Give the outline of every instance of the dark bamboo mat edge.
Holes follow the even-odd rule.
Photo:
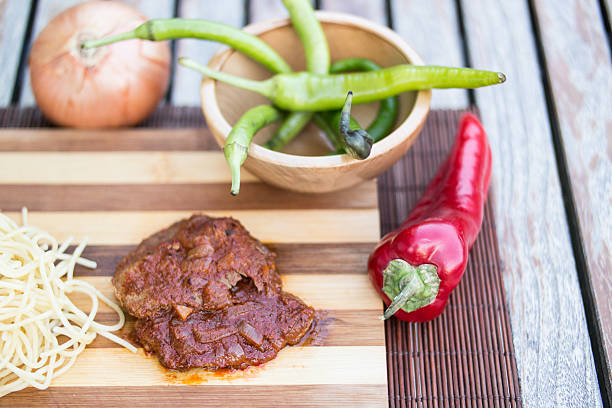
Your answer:
[[[451,297],[445,313],[434,321],[422,324],[408,324],[392,318],[385,323],[387,355],[389,406],[394,407],[423,406],[521,406],[518,375],[512,341],[508,309],[504,289],[490,196],[485,209],[485,217],[481,233],[471,252],[468,268],[462,281]],[[421,135],[406,156],[380,177],[378,186],[382,234],[397,227],[406,216],[425,188],[437,167],[450,149],[462,110],[436,110],[431,112]],[[155,112],[137,127],[180,128],[206,127],[200,107],[178,107],[165,105],[157,108]],[[54,128],[53,124],[35,107],[0,107],[0,128]]]
[[[206,127],[206,123],[201,108],[196,106],[181,106],[161,105],[144,121],[135,127],[142,128],[152,127],[159,128],[189,128]],[[12,106],[8,107],[0,108],[0,128],[52,128],[56,127],[53,123],[46,118],[38,108],[34,107],[21,107]]]

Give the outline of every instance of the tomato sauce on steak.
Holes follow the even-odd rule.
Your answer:
[[[195,215],[190,218],[178,222],[146,239],[133,251],[120,260],[112,281],[116,296],[129,313],[138,318],[133,333],[134,338],[148,351],[156,353],[164,366],[181,370],[195,367],[216,368],[242,368],[263,363],[273,358],[283,346],[297,344],[311,327],[315,314],[313,309],[294,296],[282,291],[281,279],[275,268],[275,255],[251,235],[238,221],[231,218],[213,218],[202,215]]]
[[[257,365],[273,359],[284,346],[297,344],[310,328],[314,317],[314,310],[306,305],[293,295],[283,292],[268,297],[257,290],[253,283],[242,279],[235,288],[235,297],[236,303],[223,309],[210,312],[194,312],[184,320],[172,313],[165,313],[154,319],[141,319],[136,323],[134,331],[135,337],[147,351],[156,353],[163,365],[170,368],[182,370],[197,367],[214,368],[245,368],[251,365]]]

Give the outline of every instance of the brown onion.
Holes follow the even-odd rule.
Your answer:
[[[92,1],[79,4],[64,11],[54,18],[39,34],[33,44],[29,58],[32,89],[39,107],[50,120],[61,125],[83,128],[97,128],[133,125],[143,120],[154,110],[167,88],[169,80],[171,54],[168,44],[138,40],[127,41],[89,50],[82,50],[80,44],[85,40],[99,38],[133,29],[147,20],[139,12],[122,3],[107,1]]]

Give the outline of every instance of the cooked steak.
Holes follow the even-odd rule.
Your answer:
[[[231,218],[212,218],[202,215],[195,215],[188,219],[182,220],[144,240],[137,249],[120,260],[112,281],[116,296],[129,313],[138,318],[153,317],[172,308],[177,309],[186,318],[192,311],[214,311],[233,304],[231,288],[244,277],[251,279],[258,290],[269,296],[281,291],[280,276],[275,272],[274,254],[256,239],[237,221]]]
[[[144,240],[138,247],[119,262],[112,281],[117,297],[128,312],[138,318],[132,335],[147,351],[156,353],[164,366],[175,369],[202,367],[214,369],[227,367],[240,368],[263,363],[273,358],[283,346],[297,344],[313,324],[314,310],[303,303],[297,297],[282,291],[280,275],[276,272],[274,261],[275,255],[256,239],[236,220],[229,218],[211,218],[201,214],[176,223]]]
[[[183,370],[196,367],[203,367],[211,369],[222,368],[245,368],[251,365],[257,365],[273,359],[284,346],[298,343],[310,327],[314,318],[314,310],[302,303],[299,299],[288,293],[281,292],[270,297],[257,290],[250,280],[242,279],[234,289],[234,298],[237,303],[220,310],[209,312],[193,312],[185,321],[171,311],[152,319],[142,319],[137,322],[134,331],[134,337],[147,351],[156,353],[163,365],[169,368]]]

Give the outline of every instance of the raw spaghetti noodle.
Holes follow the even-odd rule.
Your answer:
[[[61,246],[54,237],[38,228],[27,224],[27,211],[22,209],[22,227],[0,212],[0,396],[31,386],[40,389],[46,389],[53,378],[62,374],[73,365],[77,357],[90,342],[99,334],[131,350],[137,351],[131,344],[111,333],[121,328],[126,320],[120,307],[103,295],[89,283],[72,278],[75,264],[95,269],[97,263],[80,257],[86,244],[86,239],[70,254],[65,253],[71,242],[70,237]],[[115,325],[103,325],[94,321],[99,305],[99,300],[111,307],[120,317]],[[76,293],[86,294],[91,300],[91,310],[87,313],[79,309],[67,295]]]

